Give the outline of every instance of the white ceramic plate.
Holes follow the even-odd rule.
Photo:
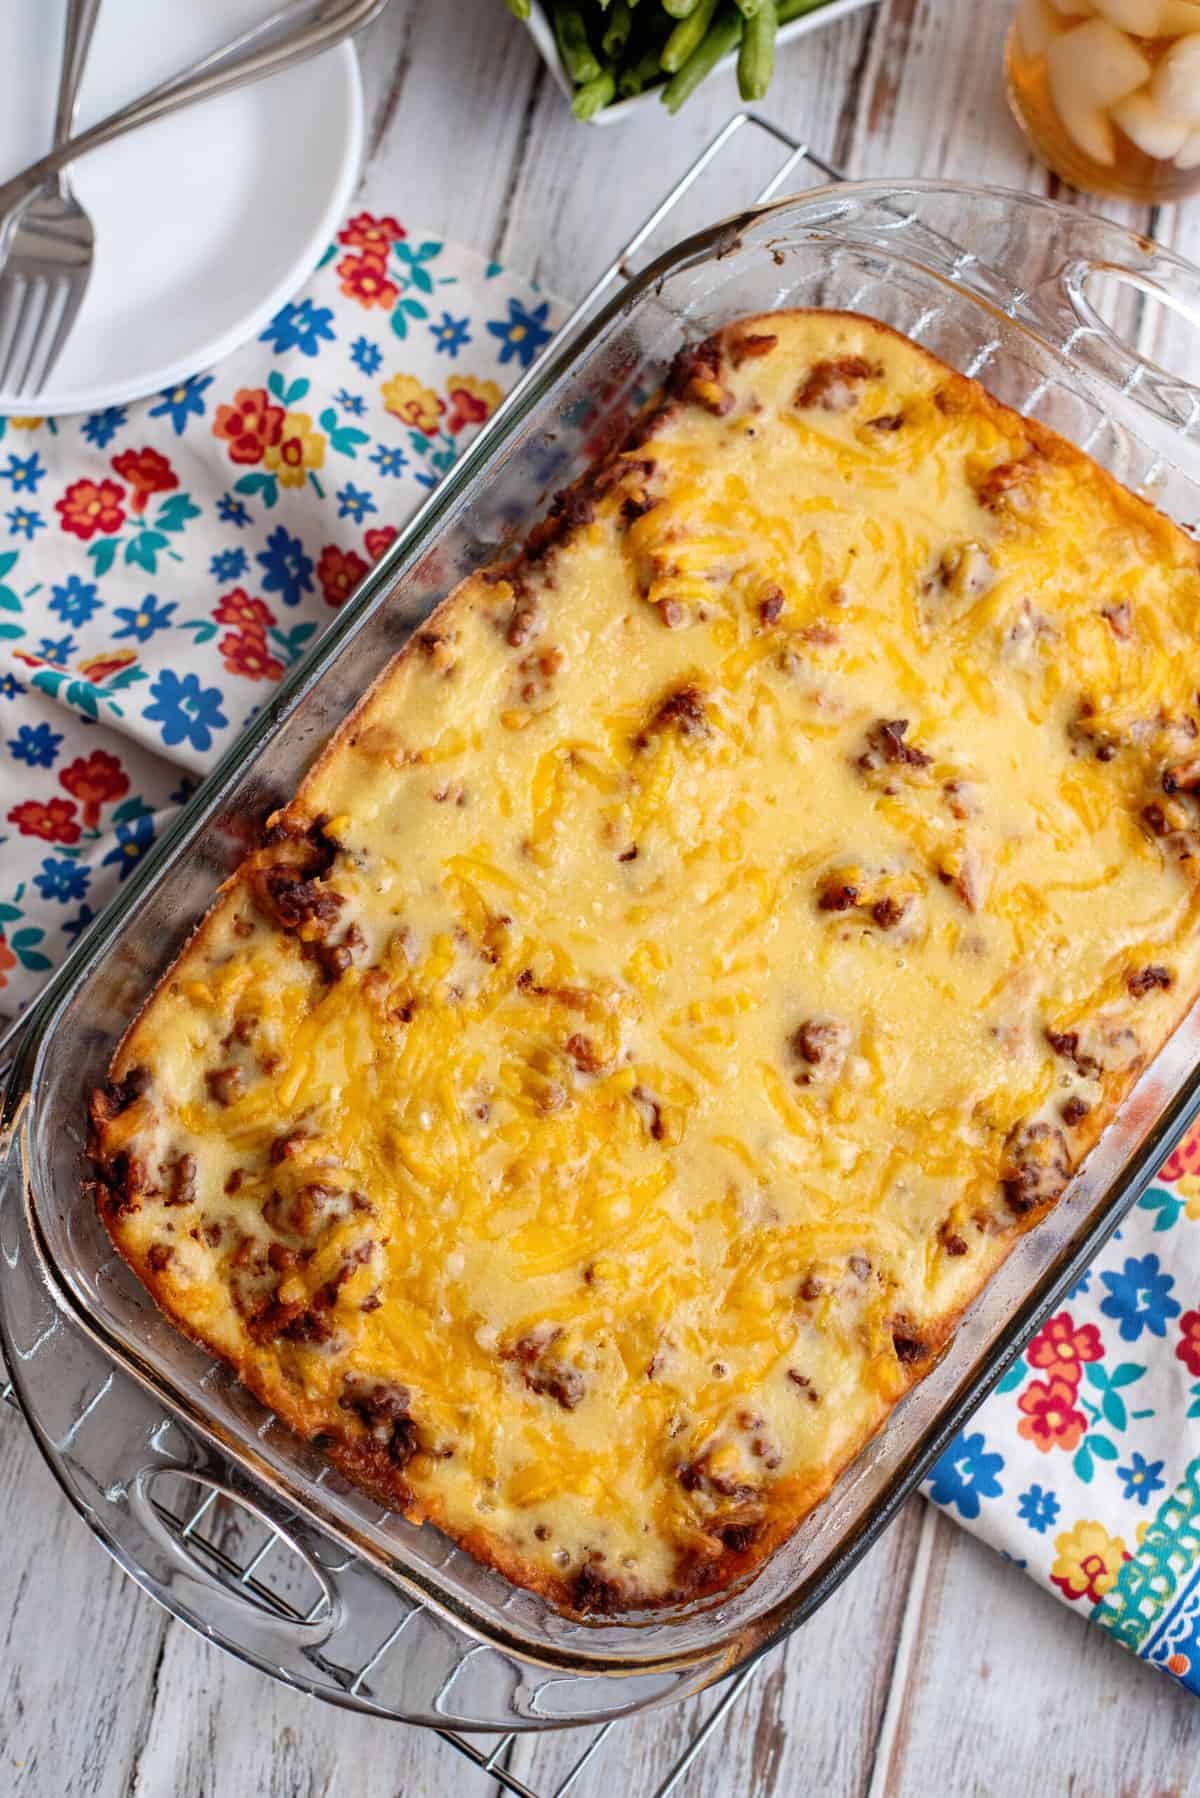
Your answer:
[[[829,0],[828,4],[809,14],[805,14],[779,28],[777,44],[782,47],[869,5],[877,4],[877,0]],[[568,99],[574,94],[574,85],[563,67],[551,22],[536,1],[526,24],[557,85]],[[618,123],[650,107],[661,106],[658,86],[631,98],[618,100],[594,114],[589,123],[598,127]],[[714,74],[733,67],[738,59],[733,51],[715,66]],[[759,105],[769,105],[769,98]]]
[[[97,250],[90,286],[75,328],[43,393],[16,398],[0,390],[0,414],[53,415],[95,410],[144,396],[209,366],[256,333],[297,289],[319,259],[350,199],[363,150],[362,94],[354,50],[348,43],[269,79],[180,112],[81,160],[72,181],[96,226]],[[76,121],[84,128],[276,10],[272,0],[102,0]],[[0,68],[6,75],[0,118],[0,178],[6,178],[46,150],[52,128],[65,0],[0,0]]]

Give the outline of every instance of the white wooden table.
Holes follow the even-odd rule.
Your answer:
[[[710,1738],[682,1784],[686,1794],[722,1798],[791,1794],[1027,1798],[1069,1792],[1092,1798],[1200,1794],[1200,1707],[916,1500],[824,1611],[774,1656]],[[239,1665],[165,1616],[115,1568],[68,1509],[15,1414],[0,1417],[0,1793],[21,1798],[411,1798],[424,1793],[489,1798],[496,1785],[432,1736],[323,1707]],[[395,0],[361,46],[371,121],[368,178],[386,177],[391,207],[403,217],[475,244],[568,298],[578,294],[737,103],[731,80],[710,84],[672,125],[664,116],[603,132],[578,127],[500,0]],[[1053,192],[1007,120],[999,74],[1008,0],[882,0],[882,5],[783,53],[766,111],[852,174],[937,175]],[[692,1734],[710,1699],[623,1726],[572,1789],[577,1798],[649,1793]],[[551,1790],[580,1747],[561,1736],[518,1743],[510,1764],[540,1790]],[[1110,210],[1200,260],[1200,199],[1189,210]],[[754,171],[741,167],[742,189],[708,196],[690,223],[748,197]]]

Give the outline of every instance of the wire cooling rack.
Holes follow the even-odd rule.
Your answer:
[[[672,237],[746,203],[750,193],[759,204],[774,198],[790,182],[796,189],[840,179],[839,172],[804,144],[756,113],[737,112],[675,183],[565,321],[558,338],[570,334],[654,253],[657,234],[669,220]],[[181,1477],[171,1495],[153,1500],[159,1522],[228,1587],[250,1594],[262,1608],[291,1623],[311,1621],[327,1601],[321,1591],[297,1592],[293,1567],[278,1578],[277,1567],[288,1561],[286,1537],[265,1523],[258,1531],[230,1530],[228,1505],[217,1488]],[[529,1737],[520,1752],[524,1764],[519,1774],[511,1764],[519,1748],[516,1734],[467,1736],[445,1728],[434,1732],[503,1791],[519,1798],[568,1798],[586,1772],[595,1777],[617,1724],[609,1722],[570,1732],[572,1759],[564,1751],[564,1738]],[[761,1666],[756,1661],[715,1690],[688,1702],[687,1711],[696,1721],[683,1750],[654,1789],[652,1798],[667,1798],[682,1791],[684,1778]],[[351,1698],[376,1680],[418,1609],[407,1603],[395,1626],[354,1671],[348,1687]],[[121,1376],[110,1372],[80,1405],[66,1437],[75,1437]],[[0,1401],[20,1417],[20,1405],[0,1360]],[[684,200],[705,176],[702,213],[689,222]],[[0,1060],[18,1032],[15,1028],[0,1034]],[[776,164],[763,179],[763,155]],[[553,1762],[541,1775],[539,1758]],[[713,169],[725,187],[714,187]],[[163,1428],[175,1427],[164,1413]]]

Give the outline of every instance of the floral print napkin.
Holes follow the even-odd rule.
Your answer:
[[[391,215],[362,211],[347,221],[302,296],[284,306],[260,337],[223,362],[149,400],[71,419],[0,418],[0,1013],[21,1007],[151,846],[169,817],[326,624],[499,400],[504,386],[551,338],[551,302],[471,252],[407,230]]]
[[[1116,1638],[1200,1696],[1200,1123],[1173,1155],[1112,1240],[935,1466],[923,1489],[935,1502]]]
[[[500,398],[503,388],[548,342],[561,311],[527,283],[378,209],[350,217],[305,289],[258,337],[220,365],[143,402],[68,420],[0,419],[0,1012],[21,1008],[150,847],[170,816],[315,638]],[[1130,1647],[1200,1694],[1200,1127],[1087,1275],[934,1468],[928,1496]]]

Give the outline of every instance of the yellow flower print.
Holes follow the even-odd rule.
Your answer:
[[[308,471],[323,467],[326,438],[319,432],[313,430],[311,416],[298,412],[287,412],[284,417],[278,443],[267,445],[263,455],[264,466],[276,475],[281,485],[291,487],[303,486]]]
[[[447,396],[450,402],[450,412],[446,427],[452,433],[456,433],[472,424],[481,423],[489,417],[502,398],[502,390],[496,382],[467,375],[452,375],[447,382]]]
[[[136,661],[137,653],[131,648],[112,648],[77,663],[78,671],[93,683],[103,682]]]
[[[14,416],[9,418],[8,422],[14,429],[33,430],[42,426],[45,421],[43,417],[23,416],[19,417]]]
[[[381,385],[381,392],[387,410],[410,426],[430,436],[437,430],[439,419],[445,410],[445,405],[435,392],[424,386],[413,375],[397,374]]]
[[[1051,1570],[1051,1580],[1071,1601],[1086,1597],[1095,1604],[1115,1585],[1123,1563],[1128,1557],[1124,1542],[1120,1537],[1111,1536],[1098,1521],[1080,1520],[1071,1529],[1055,1538],[1056,1558]]]
[[[1200,1222],[1200,1178],[1194,1175],[1185,1175],[1178,1181],[1176,1189],[1177,1196],[1185,1199],[1184,1215],[1191,1221]]]

